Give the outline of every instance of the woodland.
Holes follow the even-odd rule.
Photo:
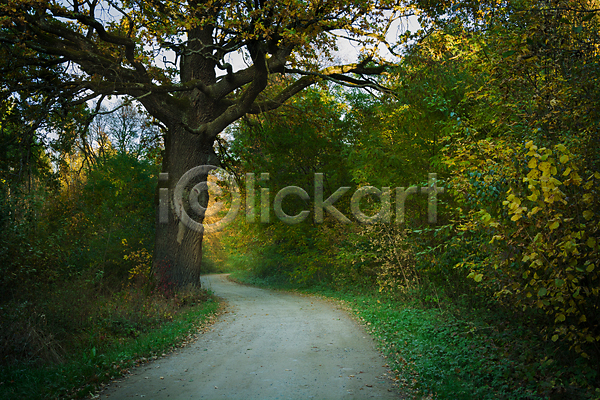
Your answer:
[[[600,4],[594,0],[305,1],[301,0],[196,1],[0,0],[0,398],[82,398],[131,368],[185,343],[217,314],[218,300],[198,284],[200,273],[228,272],[238,282],[332,297],[346,305],[376,338],[407,398],[472,399],[600,399],[600,106]],[[192,229],[171,197],[183,173],[199,165],[217,165],[237,180],[242,202],[238,216],[219,231]],[[201,224],[224,218],[226,211],[206,216],[204,210],[219,200],[229,209],[235,201],[230,192],[213,190],[219,177],[203,171],[185,190],[192,193],[197,182],[209,181],[186,212]],[[343,224],[328,208],[319,219],[315,206],[315,174],[321,174],[325,200],[343,186],[352,189],[335,200],[334,207],[350,220]],[[275,194],[292,185],[303,189],[309,196],[290,195],[279,199],[279,209],[291,217],[307,210],[309,217],[286,224],[276,213]],[[371,187],[358,205],[364,215],[381,217],[358,222],[351,193]],[[431,173],[437,176],[436,220],[431,220]],[[341,40],[350,43],[357,59],[345,60]],[[391,203],[392,218],[385,218],[384,199]]]

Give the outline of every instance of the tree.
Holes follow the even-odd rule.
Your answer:
[[[455,271],[475,280],[482,295],[488,290],[504,304],[521,311],[528,310],[547,317],[532,328],[547,339],[568,344],[589,361],[596,377],[600,347],[600,313],[598,219],[600,205],[597,188],[600,180],[598,142],[598,77],[599,11],[594,3],[552,0],[547,2],[513,1],[493,8],[481,1],[481,12],[472,12],[470,18],[462,18],[472,2],[460,2],[443,14],[445,21],[435,21],[442,28],[421,38],[418,49],[425,61],[429,58],[436,69],[442,66],[461,89],[439,92],[450,112],[438,114],[436,123],[442,134],[440,159],[448,168],[447,193],[453,206],[449,211],[448,236],[438,235],[439,251],[430,264],[441,271]],[[411,50],[404,60],[411,60]],[[453,92],[460,95],[453,102]]]
[[[172,192],[184,172],[200,165],[218,165],[219,161],[213,147],[219,133],[242,116],[274,109],[305,88],[323,79],[354,87],[379,87],[369,76],[380,74],[386,69],[374,50],[386,40],[386,32],[393,20],[409,14],[409,10],[396,0],[326,1],[284,0],[208,1],[134,0],[3,0],[0,4],[0,36],[4,98],[9,93],[42,97],[50,104],[75,105],[97,100],[96,112],[105,96],[122,95],[140,102],[164,129],[163,172],[168,174],[167,186]],[[171,275],[177,285],[198,285],[202,252],[202,232],[190,228],[171,215],[168,223],[160,224],[158,208],[154,263],[168,263],[171,267]],[[342,35],[367,46],[357,63],[344,65],[335,64],[336,37]],[[248,66],[236,71],[228,61],[236,53],[243,56]],[[202,191],[199,197],[199,205],[208,205],[208,191]],[[201,211],[192,217],[202,223],[204,215]],[[199,176],[197,181],[206,181],[206,176]],[[275,82],[277,90],[269,90]]]

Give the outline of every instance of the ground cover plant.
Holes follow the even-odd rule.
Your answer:
[[[400,60],[379,82],[392,90],[382,93],[363,91],[336,91],[324,85],[296,98],[277,111],[248,117],[232,128],[229,148],[239,177],[248,172],[269,173],[270,180],[259,187],[273,190],[298,183],[308,192],[314,172],[330,177],[324,185],[325,198],[343,186],[382,194],[363,197],[360,210],[373,217],[384,208],[384,188],[389,188],[392,219],[362,225],[356,218],[342,225],[327,212],[323,221],[317,221],[314,200],[284,204],[289,215],[309,209],[310,217],[298,224],[237,222],[223,238],[231,267],[252,282],[296,288],[329,288],[357,294],[356,309],[386,343],[408,381],[411,375],[422,394],[442,397],[559,398],[594,398],[600,395],[600,308],[598,234],[600,159],[598,113],[598,9],[592,2],[555,1],[422,2],[418,29],[405,34]],[[343,215],[353,215],[349,194],[336,200],[335,206]],[[440,189],[435,204],[429,201],[432,188],[428,174],[435,174]],[[309,151],[313,142],[323,140],[331,143],[318,153]],[[310,125],[305,119],[312,109],[319,124]],[[434,222],[430,217],[434,204],[436,211]],[[277,132],[274,138],[265,132]]]
[[[15,125],[3,121],[1,138],[6,152],[1,164],[0,199],[0,355],[0,399],[42,399],[79,398],[94,392],[101,384],[120,376],[137,363],[158,356],[183,343],[200,327],[211,321],[219,303],[205,291],[194,287],[175,289],[165,277],[169,264],[152,269],[153,218],[154,210],[151,201],[155,188],[157,147],[134,140],[140,131],[147,128],[145,120],[130,108],[120,119],[101,120],[89,134],[90,144],[75,136],[71,145],[54,143],[56,152],[44,152],[40,143],[31,142],[29,148],[25,147]],[[9,112],[17,112],[16,104]]]
[[[7,0],[0,4],[0,338],[1,389],[15,395],[28,380],[60,396],[113,374],[112,364],[99,361],[114,350],[114,364],[139,357],[136,350],[121,358],[118,351],[192,314],[215,306],[203,292],[195,290],[201,271],[234,271],[245,282],[314,291],[342,299],[379,338],[399,382],[422,396],[445,398],[600,398],[600,195],[597,188],[600,178],[600,12],[596,1],[553,0],[351,1],[188,1],[181,8],[179,2]],[[187,169],[204,164],[220,164],[239,181],[242,198],[251,198],[223,231],[204,234],[180,223],[181,207],[167,198]],[[360,44],[355,62],[341,63],[336,50],[339,28]],[[195,205],[234,198],[202,192]],[[234,69],[226,55],[237,52],[248,64]],[[410,27],[383,22],[406,14]],[[275,201],[276,192],[292,185],[296,192]],[[191,207],[193,218],[203,221],[203,207]],[[82,377],[67,365],[77,365],[89,372]],[[339,216],[323,204],[330,195]],[[360,202],[351,201],[352,193],[367,193]],[[337,188],[351,188],[337,199]],[[51,371],[52,379],[32,371]]]
[[[0,387],[0,399],[54,399],[83,398],[95,393],[103,384],[127,374],[131,368],[162,356],[192,340],[199,331],[211,323],[220,304],[205,293],[190,293],[182,297],[166,299],[161,296],[151,296],[142,300],[125,300],[116,296],[106,303],[94,302],[99,311],[88,316],[86,324],[78,329],[77,335],[64,331],[62,339],[52,337],[53,331],[39,326],[27,326],[28,331],[20,332],[23,343],[35,335],[43,343],[27,343],[31,348],[35,345],[44,346],[45,351],[53,351],[50,361],[45,354],[31,354],[29,360],[9,363],[2,366],[2,383]],[[62,330],[70,331],[73,327],[62,325]],[[4,343],[16,342],[10,336]],[[71,342],[66,346],[64,338]]]
[[[586,399],[599,397],[600,390],[593,385],[595,374],[594,368],[580,358],[574,358],[567,347],[559,347],[535,334],[536,315],[515,315],[495,304],[479,304],[478,308],[464,296],[454,300],[440,291],[433,297],[425,290],[412,290],[401,296],[394,296],[375,290],[353,287],[343,287],[327,285],[300,285],[285,281],[257,277],[247,270],[234,270],[232,280],[278,290],[293,290],[337,301],[350,313],[375,337],[380,349],[387,359],[391,378],[408,398],[463,399]]]

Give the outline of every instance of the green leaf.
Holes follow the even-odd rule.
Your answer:
[[[541,297],[546,295],[547,293],[547,289],[543,287],[539,289],[538,293],[538,297]]]
[[[588,14],[583,17],[582,20],[583,22],[591,20],[594,16],[595,16],[596,12],[588,12]]]
[[[587,272],[592,272],[595,268],[596,267],[592,264],[590,264],[586,269]]]

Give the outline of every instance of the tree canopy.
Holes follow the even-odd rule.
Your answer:
[[[214,165],[220,163],[213,147],[218,134],[242,116],[273,110],[305,88],[323,79],[354,87],[380,87],[370,76],[381,74],[385,69],[377,52],[394,20],[410,14],[410,10],[396,0],[340,1],[143,1],[78,1],[5,1],[0,4],[0,37],[2,60],[0,67],[3,77],[2,96],[28,102],[40,109],[38,120],[44,121],[54,108],[68,110],[95,100],[95,114],[99,111],[106,96],[121,95],[139,101],[163,128],[165,150],[161,162],[167,188],[172,194],[177,182],[186,172],[199,165]],[[154,260],[169,266],[178,285],[198,284],[202,252],[202,233],[188,227],[180,216],[183,205],[173,200],[171,207],[177,216],[158,226]],[[363,45],[357,62],[346,64],[336,62],[335,52],[339,35]],[[247,67],[235,70],[230,61],[235,54],[243,57]],[[201,191],[199,205],[208,205],[208,194]],[[202,222],[205,214],[201,210],[193,215],[194,220]]]
[[[411,13],[401,2],[390,0],[362,1],[151,1],[15,1],[0,4],[3,87],[4,96],[18,91],[22,96],[44,93],[49,103],[76,104],[111,95],[128,95],[142,102],[148,111],[167,127],[181,126],[189,132],[213,138],[231,123],[247,113],[257,113],[278,107],[284,101],[321,78],[352,86],[377,86],[365,76],[382,72],[375,48],[386,41],[386,29],[393,20]],[[345,36],[364,45],[359,62],[345,65],[335,63],[336,37]],[[260,96],[274,76],[292,75],[296,77],[268,96]],[[231,54],[243,55],[248,67],[235,71],[230,61]],[[190,107],[205,109],[201,118],[193,118],[184,111]]]

